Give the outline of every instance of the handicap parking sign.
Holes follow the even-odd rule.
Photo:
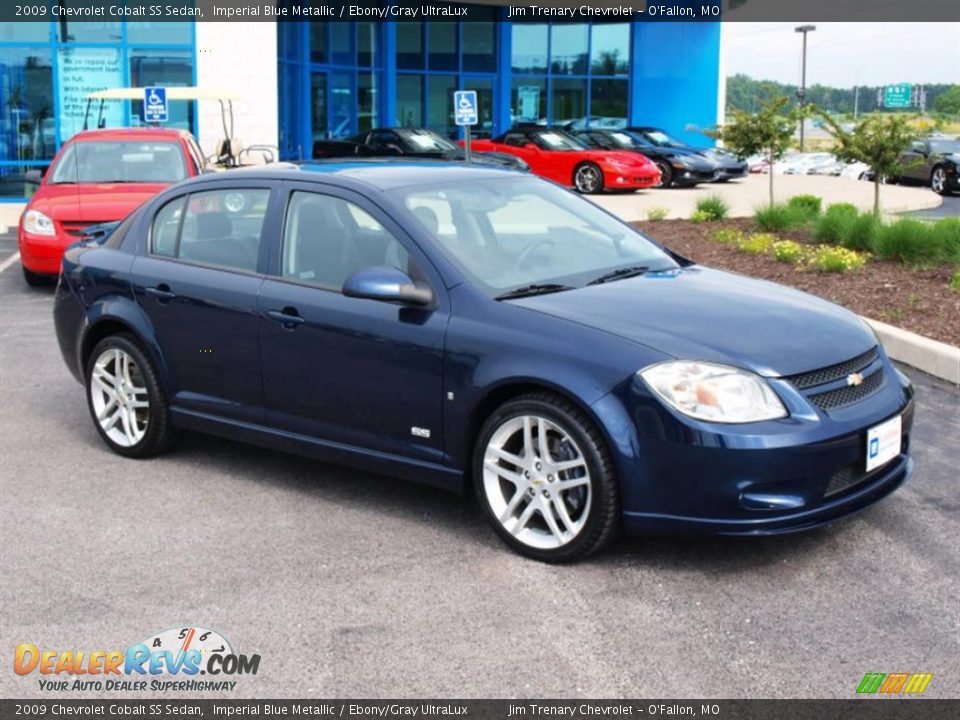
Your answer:
[[[477,94],[476,91],[471,90],[469,91],[455,91],[454,96],[455,122],[457,126],[470,126],[478,124]]]
[[[144,122],[151,123],[158,123],[167,122],[168,118],[168,111],[166,87],[146,87],[144,90],[144,101],[143,116]]]

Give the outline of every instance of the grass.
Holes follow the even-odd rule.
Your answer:
[[[721,228],[714,233],[712,238],[715,242],[723,244],[737,244],[744,238],[741,232],[732,228]]]
[[[775,203],[771,205],[763,206],[755,210],[754,219],[759,229],[765,232],[780,232],[798,228],[807,223],[807,216],[796,207],[792,207],[783,203]]]
[[[913,219],[903,218],[891,224],[881,226],[873,242],[873,250],[880,258],[921,265],[929,265],[945,259],[943,236],[937,232],[935,226]]]
[[[882,221],[871,211],[865,211],[852,220],[849,226],[847,236],[839,243],[844,247],[854,250],[865,251],[875,250],[878,236],[883,227]]]
[[[660,221],[666,219],[669,213],[669,209],[661,206],[656,206],[650,208],[647,212],[647,219],[650,221]]]
[[[720,197],[716,195],[712,195],[697,201],[695,215],[700,215],[709,220],[718,220],[726,218],[729,212],[729,205]]]
[[[960,292],[960,269],[954,273],[948,285],[952,291]]]
[[[934,232],[941,237],[941,252],[945,261],[960,264],[960,218],[945,218],[936,222],[933,227]]]
[[[838,203],[829,205],[825,212],[817,219],[812,232],[814,239],[819,243],[843,244],[849,236],[852,223],[857,219],[859,212],[855,206],[849,203]]]
[[[803,216],[806,221],[812,221],[821,215],[822,199],[817,196],[809,194],[793,196],[787,203],[788,208],[794,212],[799,216]]]

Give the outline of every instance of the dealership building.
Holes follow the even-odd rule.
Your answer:
[[[22,178],[28,169],[46,167],[61,144],[84,126],[87,94],[107,88],[153,86],[195,86],[222,91],[234,97],[235,136],[247,144],[276,145],[282,159],[309,159],[315,140],[348,136],[381,125],[427,126],[454,137],[453,90],[476,89],[479,103],[478,135],[496,135],[517,122],[614,124],[620,122],[658,126],[700,145],[710,141],[697,130],[717,124],[725,101],[721,23],[628,21],[584,22],[516,21],[504,3],[467,4],[470,21],[275,22],[267,20],[235,22],[56,21],[0,24],[0,199],[19,203],[31,191]],[[192,130],[206,152],[213,153],[224,135],[219,103],[203,100],[171,103],[168,125]],[[142,102],[126,100],[104,103],[103,122],[109,127],[142,125]]]

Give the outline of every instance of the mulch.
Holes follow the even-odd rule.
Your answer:
[[[693,223],[687,220],[672,220],[633,223],[637,228],[679,254],[700,264],[789,285],[839,304],[859,314],[956,346],[960,346],[960,294],[947,286],[957,269],[950,265],[918,270],[896,262],[872,259],[862,269],[840,274],[797,269],[792,264],[779,262],[769,256],[746,254],[732,246],[709,240],[719,228],[734,228],[745,233],[756,232],[752,219],[731,219],[704,223]],[[780,234],[781,239],[813,242],[804,231]]]

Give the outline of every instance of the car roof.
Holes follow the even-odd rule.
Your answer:
[[[84,130],[77,133],[68,141],[121,140],[173,140],[188,136],[189,132],[183,129],[142,127],[143,128],[108,128]]]
[[[351,158],[347,160],[318,160],[295,163],[282,162],[203,175],[178,185],[202,185],[233,181],[240,177],[258,180],[313,182],[338,185],[346,187],[388,190],[399,187],[454,183],[492,179],[503,179],[505,173],[528,178],[527,174],[491,165],[474,165],[431,160],[421,160],[406,158]]]

